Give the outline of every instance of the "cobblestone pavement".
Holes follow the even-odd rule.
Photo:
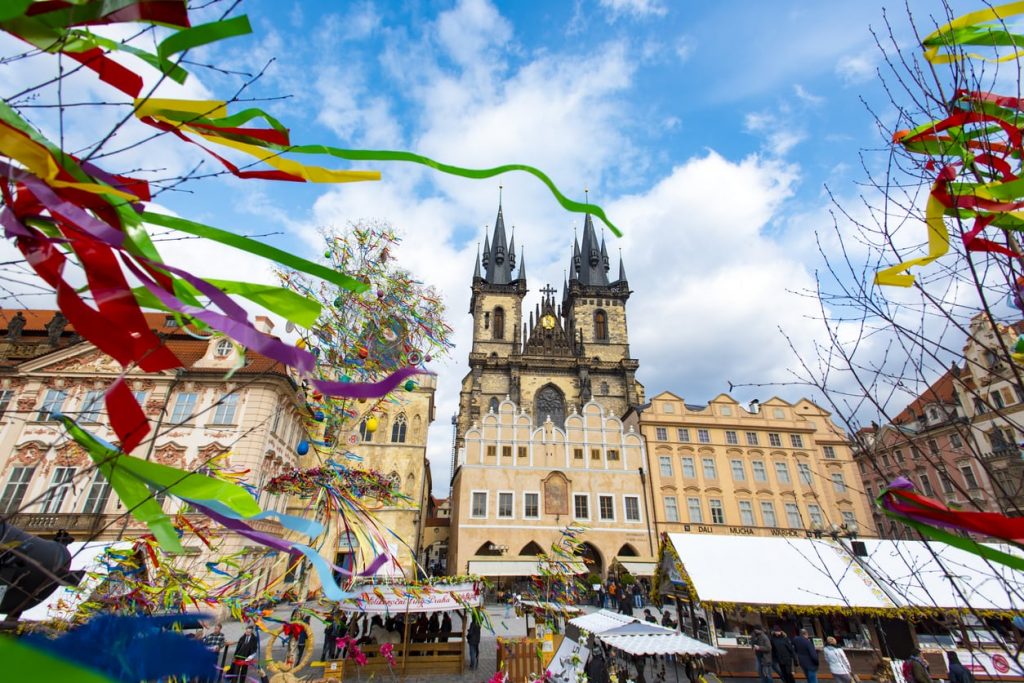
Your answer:
[[[511,613],[506,618],[504,605],[487,605],[486,610],[492,622],[495,632],[482,631],[480,647],[480,660],[478,669],[471,671],[467,669],[463,675],[442,674],[395,676],[376,674],[371,679],[384,683],[390,680],[400,680],[406,683],[438,683],[451,681],[457,683],[479,683],[488,681],[495,672],[497,663],[497,637],[522,637],[526,635],[526,620]],[[236,641],[244,629],[241,622],[225,622],[223,629],[228,642]],[[322,624],[313,623],[314,639],[313,645],[315,654],[318,659],[324,641]],[[320,669],[306,668],[298,675],[304,680],[316,680],[321,676]],[[370,681],[372,675],[362,675],[357,671],[356,675],[347,677],[345,682]],[[293,605],[275,611],[274,617],[285,618],[291,613]],[[457,615],[453,619],[453,632],[461,631],[460,620]],[[279,660],[283,649],[275,646],[274,654]],[[265,645],[269,637],[261,633],[261,647]],[[633,614],[642,619],[643,609],[636,609]],[[584,610],[590,612],[597,608],[585,605]],[[660,610],[651,608],[655,615],[660,619]],[[249,680],[258,683],[258,679],[251,675]]]

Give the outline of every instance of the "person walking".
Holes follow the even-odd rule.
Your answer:
[[[479,623],[474,616],[467,632],[466,639],[469,649],[469,661],[470,659],[469,669],[475,669],[478,667],[479,653],[479,647],[481,635],[481,628]]]
[[[907,683],[932,683],[927,662],[922,658],[920,649],[915,648],[912,652],[910,659],[904,664],[904,674],[907,679]],[[909,663],[909,667],[905,666]]]
[[[772,647],[771,642],[767,635],[761,628],[755,628],[752,635],[751,642],[752,648],[755,653],[756,662],[760,683],[772,683]]]
[[[792,640],[783,630],[781,625],[776,625],[770,636],[773,668],[778,672],[783,683],[795,683],[793,668],[796,658],[796,654]]]
[[[252,624],[247,624],[244,633],[237,642],[235,649],[231,666],[225,678],[235,683],[243,683],[246,678],[249,666],[255,663],[256,657],[259,647],[259,639]]]
[[[643,593],[642,588],[639,581],[633,584],[632,590],[634,602],[634,606],[637,608],[641,608],[644,606],[642,597]]]
[[[204,645],[214,653],[219,661],[221,650],[225,647],[226,641],[225,637],[222,632],[222,625],[219,623],[215,623],[208,634],[203,636],[202,641]],[[216,674],[212,673],[209,677],[203,680],[212,682],[216,680]]]
[[[947,654],[949,683],[975,683],[975,679],[972,673],[962,665],[956,652],[950,651]]]
[[[809,632],[805,629],[801,629],[798,636],[792,640],[797,660],[807,679],[808,683],[817,683],[817,673],[819,666],[819,660],[818,655],[813,643],[809,638]]]

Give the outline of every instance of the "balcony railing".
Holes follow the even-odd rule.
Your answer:
[[[1014,445],[1008,444],[994,448],[990,452],[982,454],[982,458],[986,460],[1013,459],[1021,459],[1021,449]]]
[[[124,515],[106,514],[61,513],[20,513],[12,516],[9,521],[14,525],[31,534],[46,537],[51,536],[62,529],[75,536],[77,541],[84,541],[99,534],[110,537],[120,532],[124,524]],[[141,524],[133,520],[128,524],[132,528]]]

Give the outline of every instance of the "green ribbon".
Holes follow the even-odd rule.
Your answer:
[[[1024,571],[1024,558],[1009,554],[984,545],[966,537],[923,523],[887,509],[879,503],[879,506],[888,517],[899,521],[909,526],[928,538],[956,547],[967,552],[1010,567],[1019,571]]]
[[[40,680],[41,676],[45,675],[46,680],[57,681],[73,681],[77,683],[115,683],[112,679],[101,673],[77,663],[71,662],[25,644],[14,637],[2,636],[0,640],[0,661],[4,661],[3,668],[6,676],[9,680],[18,681]],[[110,656],[117,656],[113,652]]]
[[[176,31],[160,43],[157,49],[158,58],[165,59],[171,55],[224,39],[247,34],[253,32],[250,23],[246,15],[239,16]]]

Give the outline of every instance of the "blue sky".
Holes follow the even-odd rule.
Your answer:
[[[539,166],[569,195],[582,200],[584,187],[626,234],[620,239],[607,235],[615,269],[620,248],[634,294],[627,309],[634,357],[649,397],[666,389],[701,404],[735,384],[786,382],[797,362],[780,328],[806,356],[822,333],[817,302],[794,293],[814,287],[814,272],[823,266],[814,235],[820,232],[826,250],[836,249],[826,185],[848,206],[859,205],[862,148],[878,149],[863,158],[875,170],[885,163],[885,143],[861,97],[887,122],[894,112],[874,73],[882,59],[869,27],[886,36],[882,3],[743,2],[677,3],[654,0],[578,0],[574,2],[281,2],[249,0],[239,8],[252,19],[254,34],[189,54],[195,60],[250,73],[275,60],[246,94],[253,97],[292,96],[263,104],[291,128],[294,142],[416,151],[450,163],[479,167],[516,162]],[[440,377],[437,419],[429,445],[437,494],[447,491],[451,426],[468,350],[468,298],[477,244],[496,214],[499,182],[504,185],[504,215],[525,250],[532,308],[544,283],[560,286],[580,216],[564,212],[538,181],[521,174],[494,181],[469,181],[396,164],[356,164],[382,170],[383,181],[337,186],[212,179],[158,197],[163,207],[192,218],[251,234],[282,233],[268,240],[314,258],[320,251],[315,228],[365,218],[390,219],[406,238],[398,257],[416,276],[444,292],[457,345],[451,359],[431,364]],[[159,167],[171,175],[204,159],[185,145],[159,140],[151,146],[108,158],[109,171]],[[224,99],[236,91],[240,78],[197,67],[184,87],[162,86],[161,94]],[[205,275],[224,275],[226,255],[185,242],[167,244],[164,254]],[[805,388],[782,385],[735,390],[737,400],[808,395]],[[270,280],[267,264],[231,255],[231,275]],[[903,2],[888,3],[897,43],[914,46]],[[922,30],[930,30],[937,4],[913,2]],[[110,97],[101,85],[71,82],[71,95]],[[36,76],[7,69],[8,89]],[[76,135],[86,144],[89,125]]]

